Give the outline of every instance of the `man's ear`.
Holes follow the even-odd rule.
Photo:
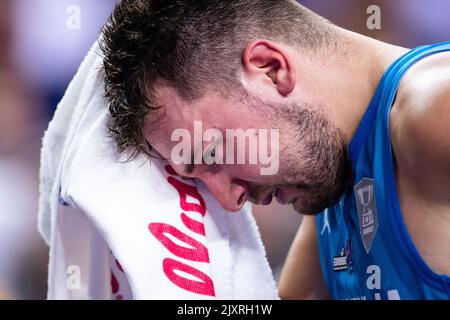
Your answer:
[[[287,96],[295,89],[296,81],[294,65],[287,53],[279,45],[267,40],[256,40],[247,44],[243,53],[243,63],[244,73],[250,78],[261,77],[263,81],[269,81],[278,91],[282,96]]]

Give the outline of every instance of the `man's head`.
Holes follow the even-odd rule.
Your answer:
[[[153,150],[168,160],[180,175],[201,179],[225,208],[234,211],[239,209],[247,199],[260,203],[268,203],[275,192],[281,203],[292,203],[296,209],[305,214],[316,213],[336,200],[346,181],[346,149],[343,135],[334,123],[318,86],[319,73],[305,58],[320,54],[322,47],[332,48],[334,41],[333,27],[325,20],[291,0],[121,0],[104,30],[103,46],[106,92],[110,107],[109,128],[118,145],[119,151],[131,150],[150,154]],[[193,166],[186,164],[174,164],[170,154],[178,142],[171,140],[173,132],[181,128],[193,133],[195,121],[201,121],[204,130],[214,128],[224,132],[228,129],[278,130],[279,170],[272,176],[260,175],[261,164],[204,164]],[[222,146],[205,143],[207,153]]]

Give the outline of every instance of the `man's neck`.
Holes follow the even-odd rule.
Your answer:
[[[340,37],[333,52],[326,57],[323,57],[323,63],[327,71],[327,74],[324,83],[328,83],[327,90],[325,98],[331,110],[330,115],[337,127],[341,130],[344,135],[347,146],[353,137],[362,118],[366,111],[382,77],[387,68],[391,64],[402,55],[408,51],[408,49],[392,45],[355,33],[342,29],[338,29]]]

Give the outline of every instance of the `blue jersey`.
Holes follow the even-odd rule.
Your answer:
[[[383,76],[368,108],[349,146],[349,150],[354,178],[353,186],[344,192],[338,202],[321,212],[316,218],[320,259],[324,279],[331,297],[337,299],[450,299],[450,276],[434,273],[422,259],[414,245],[403,221],[397,193],[392,150],[389,129],[389,115],[400,80],[405,73],[414,63],[427,56],[444,51],[450,51],[450,42],[439,44],[419,47],[410,51],[395,62],[388,68]]]

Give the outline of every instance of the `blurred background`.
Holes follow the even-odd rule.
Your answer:
[[[90,46],[97,39],[101,27],[114,7],[115,0],[0,0],[0,255],[0,299],[45,299],[46,293],[48,250],[37,232],[38,174],[41,139],[57,105],[76,70]],[[299,2],[340,26],[384,41],[411,48],[420,45],[450,40],[450,0],[444,0],[371,0],[305,0]],[[301,222],[301,217],[290,208],[274,204],[264,207],[255,206],[254,213],[259,225],[270,263],[277,279],[291,242]],[[370,5],[378,5],[381,10],[381,29],[369,30],[366,23],[370,15],[365,12]]]

